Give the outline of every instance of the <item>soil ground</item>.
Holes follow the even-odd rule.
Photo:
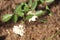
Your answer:
[[[12,22],[8,22],[8,23],[2,23],[2,22],[0,22],[0,40],[50,40],[51,39],[51,40],[60,40],[60,34],[59,34],[60,33],[60,1],[57,0],[56,2],[55,2],[50,6],[50,8],[53,13],[53,16],[49,16],[48,14],[47,16],[44,16],[40,18],[36,22],[30,22],[30,23],[27,22],[25,24],[26,31],[23,37],[20,36],[15,34],[12,32],[13,25],[16,25],[13,23]],[[13,13],[14,8],[15,9],[16,5],[18,5],[20,3],[27,0],[0,0],[0,16],[3,15],[4,13]],[[40,19],[47,19],[47,23],[42,23],[39,21]],[[17,22],[18,25],[20,23],[20,21]],[[54,36],[55,34],[56,36]],[[53,35],[54,37],[52,37]],[[59,33],[58,33],[59,32]],[[57,33],[58,33],[58,34]],[[57,35],[56,34],[57,34]],[[52,38],[51,37],[52,37]]]

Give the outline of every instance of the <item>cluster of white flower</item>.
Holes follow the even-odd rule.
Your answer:
[[[15,26],[14,24],[13,31],[13,32],[21,36],[23,36],[25,32],[24,29],[25,29],[23,25],[19,24],[21,25]]]

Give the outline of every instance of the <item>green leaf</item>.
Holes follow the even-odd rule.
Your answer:
[[[12,18],[13,14],[6,14],[2,16],[2,22],[6,22],[10,20]]]
[[[32,10],[34,10],[37,6],[37,0],[35,0],[32,4]]]
[[[51,12],[50,11],[49,16],[52,16],[54,14]]]
[[[33,2],[31,1],[33,0],[29,0],[29,4],[28,2],[29,7],[31,7]]]
[[[19,16],[20,17],[24,16],[24,13],[21,11],[23,10],[22,7],[24,4],[25,3],[21,3],[20,5],[16,7],[15,12],[15,14]]]
[[[50,3],[54,2],[54,0],[45,0],[45,2]]]
[[[21,3],[19,6],[18,4],[15,10],[16,13],[18,10],[20,11],[24,10],[22,8],[22,6],[26,4],[27,3]]]
[[[41,11],[36,11],[36,16],[41,16],[45,14],[46,12],[47,11],[39,10]]]
[[[40,0],[41,3],[44,3],[45,0]]]
[[[37,4],[37,0],[34,0],[34,2],[31,0],[29,0],[29,7],[33,10],[36,8]]]
[[[32,16],[34,15],[30,14],[28,15],[27,15],[26,19],[28,19],[32,18]]]
[[[55,1],[56,0],[40,0],[41,3],[48,2],[46,3],[51,3]]]
[[[22,7],[24,4],[25,3],[21,3],[21,4],[17,6],[14,12],[16,15],[18,12],[22,12],[23,11]]]
[[[49,12],[49,16],[52,16],[53,14],[49,8],[50,7],[46,6],[46,10],[50,11]]]
[[[19,17],[23,17],[24,15],[24,13],[19,11],[17,14]]]
[[[26,3],[24,7],[24,12],[28,12],[30,10],[28,5]]]
[[[17,14],[19,11],[22,11],[21,6],[22,5],[18,5],[15,10],[14,12]]]
[[[50,10],[48,6],[46,6],[46,10]]]
[[[27,12],[29,9],[28,5],[26,3],[22,3],[19,6],[16,7],[15,12],[16,15],[18,15],[19,17],[23,17],[24,16],[23,10],[24,12]],[[22,9],[22,7],[24,8]],[[24,7],[23,6],[24,6]]]
[[[19,16],[15,15],[13,17],[13,22],[16,23],[18,19],[18,17]]]

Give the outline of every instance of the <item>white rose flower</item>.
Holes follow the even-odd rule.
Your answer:
[[[13,32],[21,36],[23,36],[24,32],[25,33],[24,29],[25,29],[23,25],[21,25],[15,26],[14,24],[13,31]]]

